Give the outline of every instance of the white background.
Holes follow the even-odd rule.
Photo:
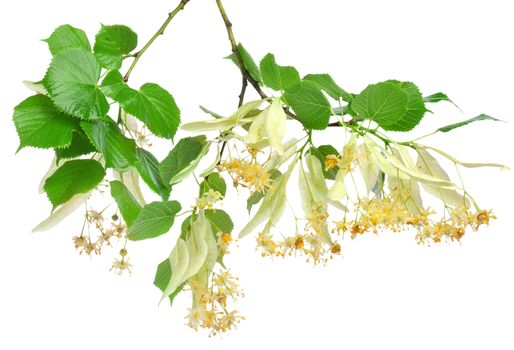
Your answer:
[[[490,227],[466,236],[462,245],[416,246],[413,233],[371,235],[343,242],[343,258],[332,261],[326,268],[307,265],[302,258],[272,261],[260,257],[251,238],[241,242],[227,259],[233,274],[238,275],[246,293],[238,308],[247,318],[234,333],[212,339],[183,325],[190,297],[182,295],[171,310],[167,305],[157,306],[160,293],[152,284],[156,265],[169,253],[177,232],[129,247],[135,269],[132,277],[119,278],[108,271],[110,258],[89,259],[76,253],[70,239],[80,231],[80,212],[50,232],[32,234],[30,229],[49,213],[50,206],[44,195],[37,195],[37,185],[51,158],[51,152],[27,149],[14,156],[18,141],[11,120],[12,108],[29,94],[20,81],[41,79],[50,57],[45,44],[39,41],[63,22],[83,28],[92,40],[100,24],[125,23],[138,32],[141,44],[149,38],[177,1],[168,0],[144,1],[46,1],[4,1],[0,6],[1,173],[0,290],[0,349],[176,349],[208,347],[212,349],[315,348],[376,349],[514,349],[514,312],[512,202],[512,174],[491,169],[470,170],[463,172],[467,186],[484,208],[493,208],[499,218]],[[391,78],[414,81],[426,95],[443,90],[463,109],[464,115],[447,103],[433,106],[434,113],[421,124],[425,131],[484,112],[512,122],[513,70],[512,34],[514,30],[510,1],[401,1],[361,0],[357,1],[225,0],[237,37],[257,59],[272,51],[280,64],[295,65],[303,74],[328,72],[346,89],[357,93],[368,84]],[[142,59],[133,75],[133,83],[156,82],[169,89],[181,107],[184,121],[204,117],[197,107],[200,103],[227,115],[237,103],[240,77],[230,62],[220,59],[230,51],[224,27],[213,0],[193,0]],[[465,160],[512,163],[513,135],[512,123],[481,122],[447,135],[435,136],[430,142]],[[190,198],[191,191],[184,185],[172,193],[174,198]],[[227,210],[240,206],[244,199],[226,203]],[[170,149],[168,144],[157,152],[163,155]],[[244,224],[245,216],[239,216],[238,227]]]

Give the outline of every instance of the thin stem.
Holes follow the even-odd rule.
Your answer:
[[[222,159],[225,149],[227,145],[227,141],[223,141],[220,152],[219,153],[219,159],[216,165],[220,165],[222,161]]]
[[[422,139],[433,135],[437,133],[439,131],[435,130],[437,131],[434,131],[428,134],[426,134],[422,136],[416,138],[410,141],[411,142],[415,142]]]
[[[216,0],[217,6],[222,17],[226,28],[232,51],[236,59],[238,65],[244,78],[253,86],[262,99],[268,99],[268,97],[262,90],[258,83],[249,73],[245,66],[242,58],[237,46],[237,44],[232,28],[232,24],[228,17],[224,7],[221,0]]]
[[[243,105],[244,101],[244,98],[248,82],[247,78],[243,76],[242,79],[242,84],[241,91],[239,95],[238,108],[239,108]]]
[[[163,35],[165,30],[177,13],[181,11],[190,0],[182,0],[179,4],[173,11],[169,13],[168,17],[158,30],[152,37],[143,47],[143,48],[134,54],[134,60],[128,70],[124,78],[124,81],[127,82],[133,70],[141,57],[157,38],[161,35]]]

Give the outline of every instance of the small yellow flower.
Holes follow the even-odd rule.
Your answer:
[[[329,154],[331,155],[327,155],[325,158],[324,166],[325,170],[329,170],[337,166],[337,165],[339,161],[338,157],[335,155]]]

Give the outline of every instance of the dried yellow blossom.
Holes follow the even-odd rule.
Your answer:
[[[132,266],[130,262],[129,263],[129,258],[128,258],[124,256],[123,255],[121,259],[117,258],[113,261],[110,271],[113,271],[117,274],[121,276],[126,270],[130,276],[132,272]]]
[[[341,252],[341,247],[339,243],[334,243],[331,248],[331,253],[334,254],[340,254]]]

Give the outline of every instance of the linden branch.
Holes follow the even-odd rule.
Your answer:
[[[182,0],[179,4],[174,10],[170,12],[166,20],[157,31],[151,38],[142,48],[142,49],[137,52],[132,56],[134,56],[134,60],[128,70],[124,78],[124,81],[127,82],[133,70],[137,64],[140,58],[159,36],[164,34],[164,32],[169,24],[172,20],[185,6],[190,0]]]
[[[228,17],[221,0],[216,0],[217,6],[225,24],[232,51],[236,59],[238,65],[244,78],[253,86],[262,99],[268,99],[268,96],[264,93],[259,84],[249,73],[245,66],[242,58],[237,46],[237,44],[232,28],[232,24]]]

